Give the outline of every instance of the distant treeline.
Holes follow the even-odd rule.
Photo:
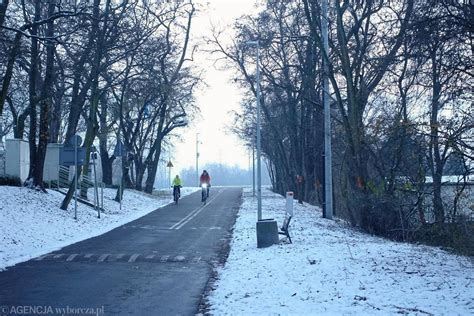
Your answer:
[[[243,169],[236,165],[232,166],[218,163],[210,163],[199,168],[199,176],[203,170],[207,170],[211,177],[211,185],[218,186],[247,185],[252,185],[252,169],[248,170]],[[185,186],[192,186],[197,185],[196,169],[193,167],[181,170],[180,175],[184,182]],[[268,185],[271,183],[265,164],[262,164],[262,185]]]

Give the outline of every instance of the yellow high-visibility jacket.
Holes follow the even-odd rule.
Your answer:
[[[182,186],[182,182],[180,178],[175,177],[172,183],[173,186]]]

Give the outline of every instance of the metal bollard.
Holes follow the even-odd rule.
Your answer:
[[[104,202],[103,204],[104,198],[103,198],[104,196],[104,189],[105,185],[103,182],[101,185],[101,209],[104,210]]]
[[[293,207],[294,193],[290,191],[286,193],[286,213],[287,213],[292,216],[293,216]]]

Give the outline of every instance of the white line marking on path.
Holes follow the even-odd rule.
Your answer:
[[[164,255],[166,256],[162,256],[160,260],[162,262],[166,262],[170,256],[168,255]]]
[[[152,259],[156,256],[154,255],[149,255],[144,258],[146,259]]]
[[[87,254],[83,257],[86,259],[88,259],[92,257],[94,255],[92,254]]]
[[[180,256],[176,256],[174,259],[174,261],[176,261],[180,262],[185,260],[186,258],[185,256],[179,255]]]
[[[75,258],[76,256],[77,258],[78,254],[72,254],[65,260],[68,262],[73,261]]]
[[[128,261],[129,263],[131,262],[135,262],[135,261],[139,256],[139,254],[133,254]]]
[[[99,257],[97,262],[104,262],[109,255],[110,254],[104,254]]]
[[[45,254],[47,255],[43,255],[39,257],[34,259],[36,261],[41,261],[45,258],[51,255],[49,254]]]
[[[58,259],[62,257],[63,256],[65,255],[63,254],[58,254],[53,256],[54,259]]]
[[[204,205],[202,205],[191,212],[188,215],[172,226],[168,229],[173,229],[177,230],[181,228],[185,225],[195,217],[204,209],[212,203],[224,190],[222,190],[217,193],[213,198]]]

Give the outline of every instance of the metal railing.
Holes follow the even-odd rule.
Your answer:
[[[77,189],[80,191],[86,191],[91,188],[93,188],[94,195],[94,199],[93,203],[94,207],[98,212],[100,218],[100,210],[104,211],[104,192],[105,184],[102,182],[97,182],[97,187],[94,186],[95,181],[89,176],[81,175],[78,182],[79,185]],[[58,172],[58,180],[50,180],[49,182],[50,188],[55,189],[58,191],[65,193],[63,190],[69,188],[73,180],[73,176],[71,176],[70,169],[66,166],[60,166]],[[100,188],[100,194],[98,193]]]

